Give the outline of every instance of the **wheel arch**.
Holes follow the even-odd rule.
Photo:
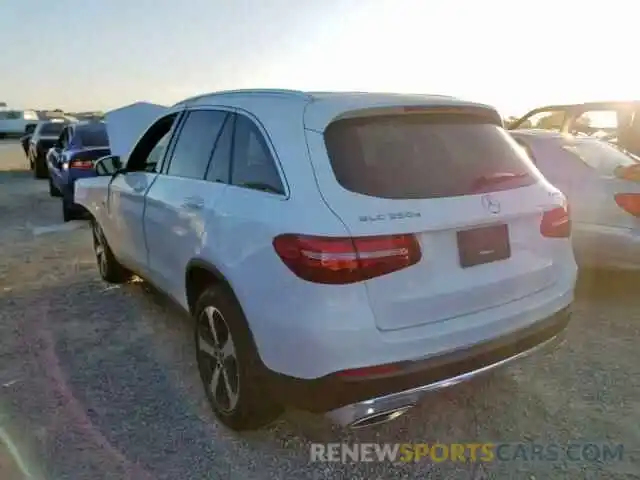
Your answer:
[[[229,292],[233,295],[236,301],[240,304],[233,288],[226,276],[212,263],[206,260],[199,258],[193,258],[188,263],[185,272],[185,291],[188,309],[192,314],[198,298],[204,289],[212,285],[221,285],[227,288]]]

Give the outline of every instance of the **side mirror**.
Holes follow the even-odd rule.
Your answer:
[[[94,166],[98,176],[112,176],[123,171],[123,166],[120,157],[116,155],[109,155],[101,158],[96,162]]]
[[[36,127],[36,125],[34,124],[27,124],[25,128],[25,135],[29,135],[33,133]]]

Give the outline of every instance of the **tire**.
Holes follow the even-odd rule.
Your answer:
[[[49,178],[48,182],[49,184],[49,193],[51,197],[61,197],[62,195],[58,189],[54,186],[50,177]]]
[[[110,247],[98,222],[92,218],[93,245],[99,272],[102,279],[109,283],[116,284],[126,283],[133,276],[132,272],[120,264],[115,257]]]
[[[194,336],[198,369],[208,401],[218,420],[231,429],[238,431],[258,429],[267,425],[279,417],[283,410],[282,406],[273,401],[267,390],[265,368],[261,362],[245,317],[233,294],[225,286],[215,285],[205,289],[198,299],[194,312],[195,323]],[[211,387],[216,370],[218,371],[216,388]]]
[[[71,206],[67,199],[63,197],[62,200],[62,208],[63,220],[64,222],[68,222],[74,220],[78,218],[78,214],[74,211],[72,205]]]
[[[34,177],[40,179],[48,178],[48,171],[45,164],[45,160],[40,158],[42,157],[37,154],[33,161],[34,167]]]

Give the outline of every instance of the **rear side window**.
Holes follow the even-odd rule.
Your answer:
[[[284,189],[276,166],[262,134],[250,119],[241,115],[237,115],[235,123],[235,130],[233,148],[231,183],[238,186],[280,194],[284,194]]]
[[[454,114],[423,115],[415,114],[364,117],[338,120],[328,126],[324,136],[332,168],[338,181],[345,189],[365,195],[393,199],[423,199],[456,196],[509,189],[533,184],[538,180],[514,140],[499,126],[477,116]]]
[[[22,112],[16,111],[1,111],[0,114],[0,120],[18,120],[23,118]]]

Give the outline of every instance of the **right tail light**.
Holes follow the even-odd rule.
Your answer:
[[[542,236],[550,238],[568,238],[571,233],[571,222],[569,214],[568,207],[558,207],[551,210],[544,212],[540,226],[540,231]]]

